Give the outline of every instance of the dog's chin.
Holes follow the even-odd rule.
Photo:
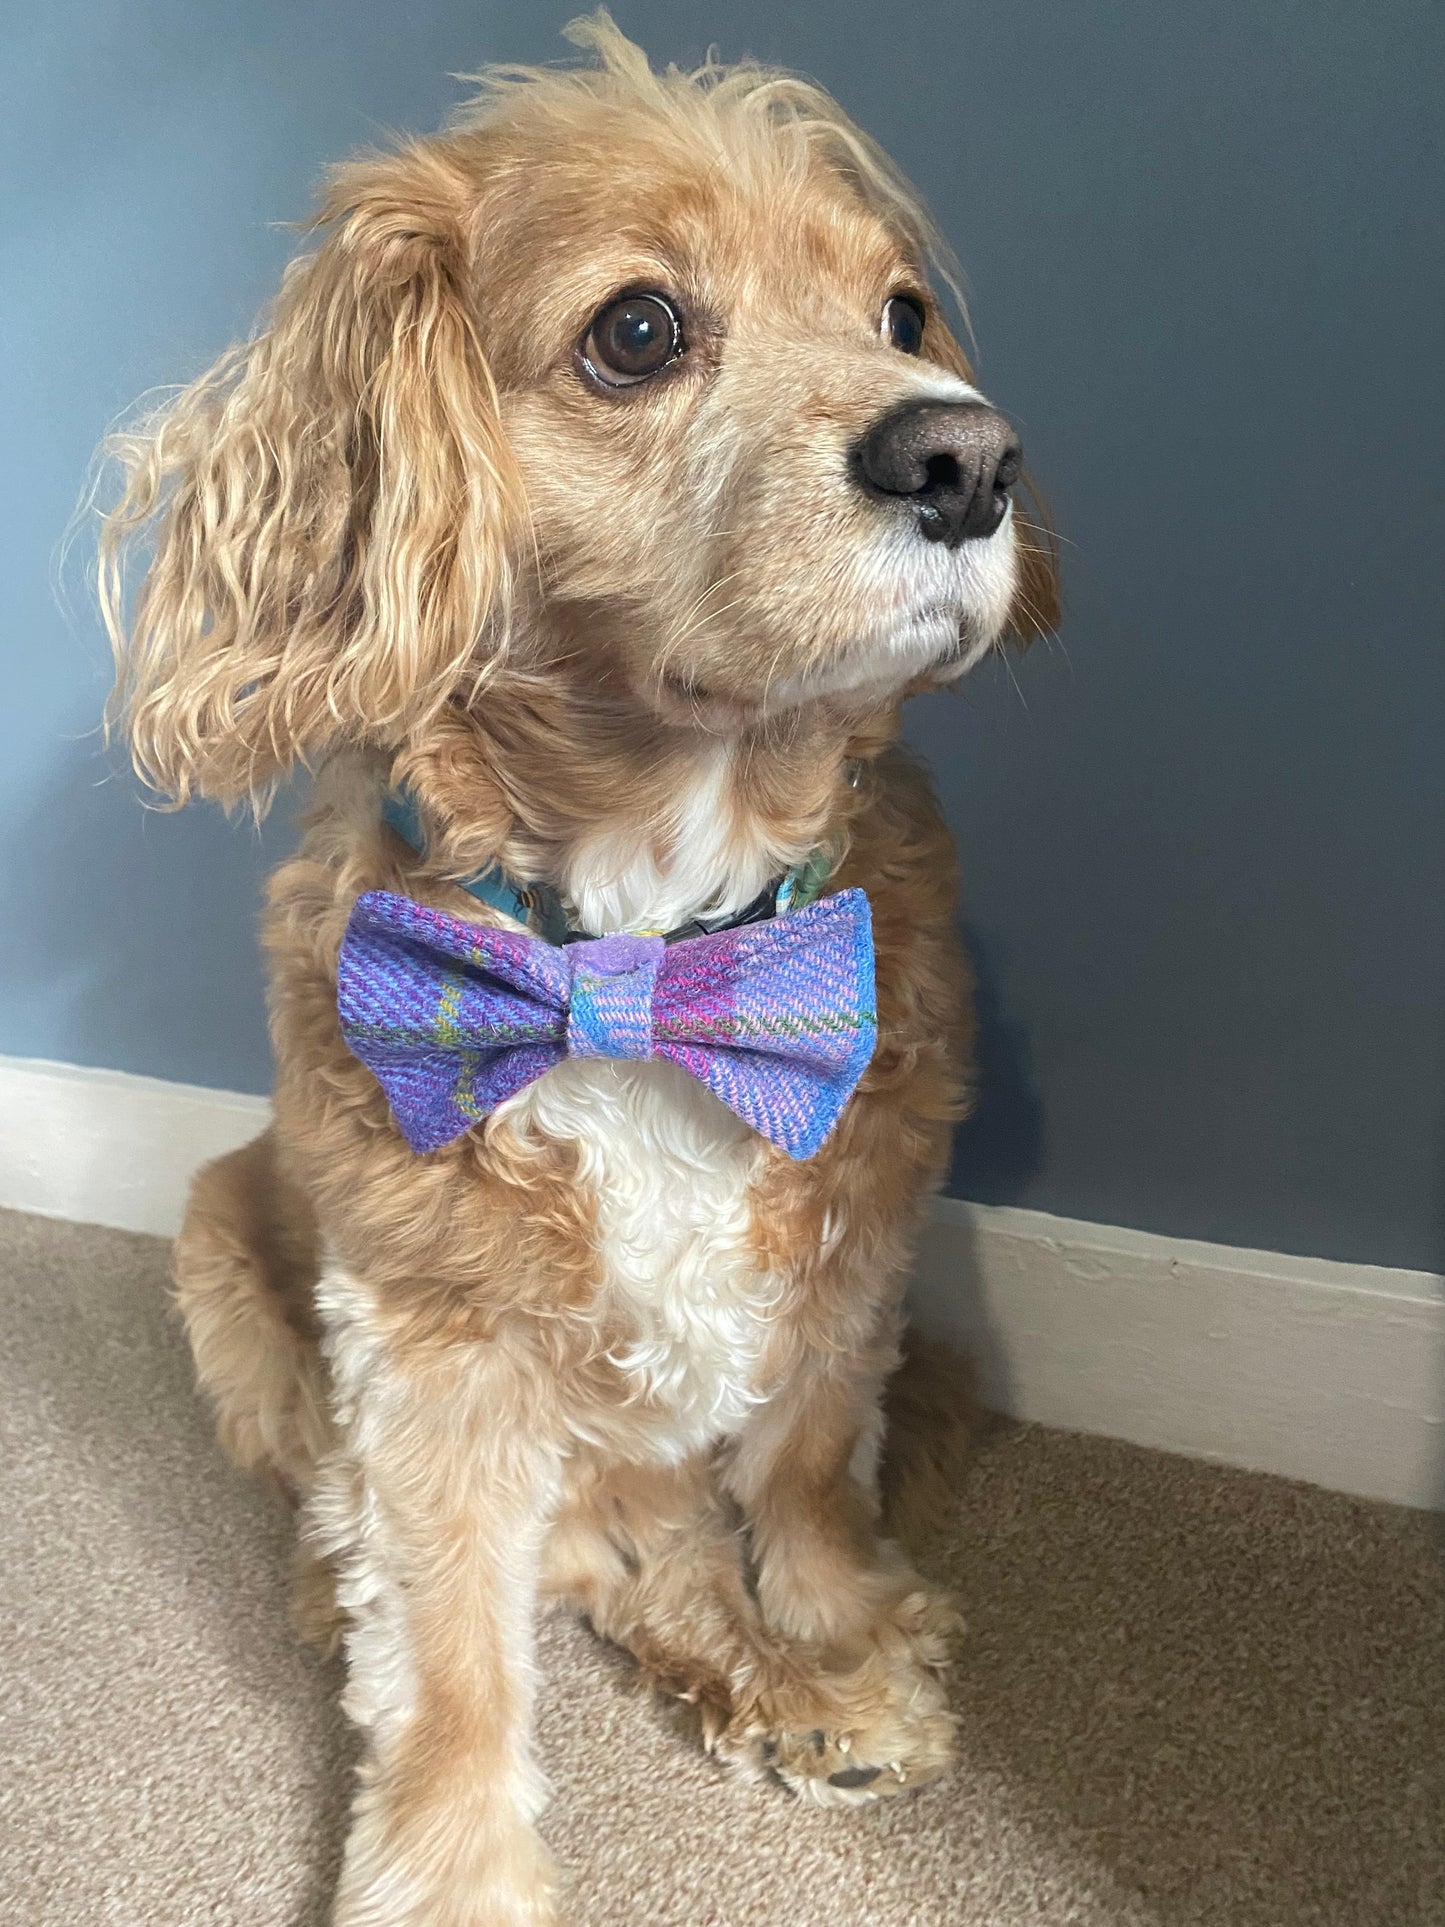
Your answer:
[[[870,708],[898,698],[922,682],[952,681],[972,668],[999,640],[1004,625],[995,619],[982,619],[956,606],[942,604],[916,611],[866,635],[817,666],[779,681],[768,694],[767,708],[789,708],[815,701],[846,707]]]
[[[773,678],[766,686],[731,690],[675,668],[647,683],[646,699],[663,721],[726,735],[756,722],[816,703],[841,710],[866,712],[904,695],[921,683],[948,683],[963,675],[996,645],[1004,627],[1000,621],[978,619],[955,607],[939,605],[880,626],[841,649],[833,649],[822,662]]]

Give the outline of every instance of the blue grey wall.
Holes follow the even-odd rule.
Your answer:
[[[697,58],[708,40],[799,66],[826,81],[921,182],[969,269],[984,385],[1015,413],[1066,540],[1068,617],[1061,641],[912,714],[958,831],[986,1020],[983,1107],[961,1138],[956,1184],[966,1194],[1167,1231],[1388,1263],[1445,1264],[1445,652],[1441,649],[1440,160],[1441,8],[1420,0],[1200,0],[1185,9],[1146,0],[916,0],[906,10],[844,0],[617,0],[617,17],[660,57]],[[459,91],[446,75],[492,58],[555,58],[567,4],[316,4],[314,0],[58,0],[9,28],[0,82],[5,284],[0,291],[0,819],[0,1050],[257,1090],[268,1078],[253,930],[260,877],[286,839],[284,821],[262,839],[207,812],[147,815],[92,735],[106,675],[82,588],[68,620],[55,605],[49,573],[90,452],[110,416],[149,386],[192,373],[245,325],[274,282],[319,166],[386,127],[430,127]]]

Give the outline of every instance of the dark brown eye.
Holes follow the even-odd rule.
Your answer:
[[[911,356],[921,352],[925,327],[925,310],[916,299],[907,295],[895,295],[884,304],[882,333],[893,348]]]
[[[665,298],[651,293],[622,296],[602,309],[592,322],[582,344],[581,355],[589,372],[599,381],[610,387],[630,386],[654,376],[685,350],[678,313]]]

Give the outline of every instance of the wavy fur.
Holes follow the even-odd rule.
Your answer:
[[[297,762],[320,766],[304,845],[273,879],[265,927],[277,1072],[273,1132],[200,1176],[176,1258],[178,1297],[225,1443],[298,1500],[303,1528],[298,1614],[312,1637],[344,1640],[365,1754],[335,1920],[343,1927],[537,1927],[556,1918],[552,1878],[532,1828],[542,1786],[530,1757],[531,1621],[539,1597],[566,1599],[688,1707],[718,1756],[828,1805],[908,1790],[947,1766],[953,1731],[941,1679],[951,1615],[879,1530],[881,1391],[898,1358],[903,1284],[917,1223],[966,1100],[969,1024],[948,837],[923,776],[892,744],[903,695],[954,675],[1005,635],[1052,619],[1052,556],[1018,507],[987,542],[944,552],[866,498],[849,477],[848,451],[878,413],[913,395],[972,398],[970,371],[923,280],[937,237],[897,171],[817,87],[752,65],[659,75],[601,14],[572,30],[596,65],[494,74],[444,134],[337,170],[318,214],[319,246],[293,266],[263,327],[119,447],[124,485],[103,537],[104,598],[120,663],[115,706],[143,774],[173,798],[257,799]],[[880,1044],[840,1127],[813,1160],[794,1165],[664,1064],[568,1064],[443,1151],[415,1158],[336,1025],[335,956],[355,896],[386,888],[476,919],[491,915],[451,880],[495,859],[621,928],[737,903],[824,841],[874,909]],[[622,288],[666,287],[683,317],[688,353],[643,390],[600,392],[576,354],[591,315]],[[900,286],[927,304],[924,357],[909,361],[879,339],[879,313]],[[379,794],[396,781],[413,790],[430,841],[416,853],[382,825]],[[895,1406],[924,1458],[925,1401]],[[926,1412],[966,1398],[935,1373]]]

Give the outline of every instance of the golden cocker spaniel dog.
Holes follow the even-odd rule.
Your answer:
[[[345,1640],[348,1709],[366,1744],[334,1919],[344,1927],[534,1927],[557,1918],[552,1876],[533,1829],[544,1787],[528,1746],[538,1601],[568,1601],[697,1714],[711,1750],[823,1804],[853,1804],[916,1787],[949,1761],[953,1727],[939,1675],[951,1616],[878,1529],[883,1386],[899,1355],[901,1290],[922,1205],[939,1180],[966,1083],[967,1008],[949,841],[922,774],[893,745],[900,701],[1053,620],[1051,545],[1020,504],[1018,442],[977,390],[926,279],[937,238],[898,172],[819,88],[755,64],[656,74],[602,13],[571,30],[594,58],[576,69],[498,71],[442,135],[347,163],[328,179],[314,250],[293,263],[265,323],[142,428],[117,438],[124,484],[102,534],[102,594],[120,664],[116,703],[142,774],[168,796],[261,804],[295,766],[316,771],[303,845],[273,878],[265,924],[276,1069],[274,1127],[199,1175],[176,1255],[179,1306],[227,1450],[283,1487],[300,1509],[299,1612],[312,1633]],[[649,1047],[560,1058],[435,1148],[415,1150],[338,1012],[338,959],[357,904],[405,900],[430,930],[536,933],[551,917],[564,940],[652,932],[649,969],[674,941],[805,928],[779,894],[805,875],[819,899],[871,905],[877,1032],[870,1063],[819,1149],[793,1157],[681,1064]]]

